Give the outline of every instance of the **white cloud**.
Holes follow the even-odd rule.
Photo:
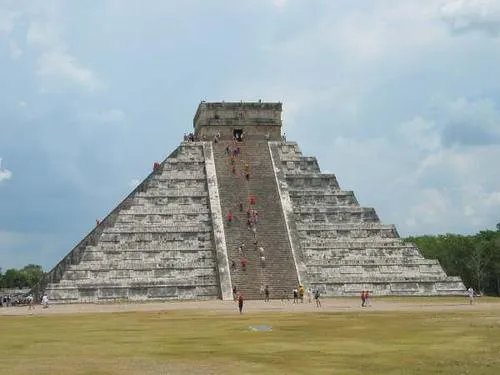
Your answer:
[[[14,12],[10,10],[5,8],[1,5],[0,6],[0,33],[10,34],[14,28],[15,26],[15,19],[19,16],[19,12]]]
[[[3,34],[7,35],[6,41],[8,46],[9,54],[11,58],[15,59],[19,57],[23,54],[23,51],[15,40],[9,36],[13,31],[16,25],[15,20],[19,17],[20,13],[12,11],[0,3],[0,36]]]
[[[68,81],[91,91],[99,89],[104,87],[93,71],[82,66],[80,64],[77,60],[65,51],[63,50],[52,49],[42,54],[37,63],[38,67],[37,71],[38,75],[52,79],[56,84],[62,86]]]
[[[6,181],[12,178],[12,172],[10,170],[6,169],[0,169],[0,182]]]
[[[27,33],[26,37],[26,41],[27,45],[31,46],[48,47],[53,47],[61,44],[58,34],[54,26],[49,24],[37,22],[32,22],[29,27]]]
[[[483,196],[483,200],[482,200],[485,205],[494,206],[499,206],[500,208],[500,191],[496,191],[488,194],[486,194]]]
[[[447,22],[453,32],[457,33],[477,30],[492,35],[498,35],[500,31],[500,1],[496,0],[447,0],[442,3],[440,10],[443,20]]]
[[[436,132],[437,128],[437,124],[432,121],[428,121],[420,117],[416,117],[408,122],[402,123],[399,127],[398,131],[404,138],[407,143],[415,147],[424,151],[432,151],[438,149],[440,146],[440,138],[438,133]]]
[[[17,43],[17,42],[11,39],[10,41],[9,39],[9,54],[11,58],[16,59],[20,57],[23,53],[23,51]]]
[[[4,181],[10,180],[12,177],[12,173],[10,170],[3,168],[2,167],[2,158],[0,158],[0,183]]]
[[[26,102],[21,100],[21,102],[20,100],[17,104],[18,107],[25,107],[27,106]]]
[[[26,36],[26,44],[31,47],[36,48],[40,50],[40,55],[37,62],[37,74],[46,80],[45,82],[50,86],[54,86],[58,88],[65,87],[69,83],[83,88],[90,91],[101,89],[105,87],[92,70],[82,65],[68,50],[60,35],[56,21],[51,20],[49,16],[45,22],[35,21],[30,23]],[[49,92],[50,88],[45,88],[41,92]]]
[[[474,217],[476,213],[476,210],[470,205],[466,205],[463,209],[463,215],[467,217]]]
[[[482,98],[475,100],[468,100],[464,98],[460,98],[453,101],[444,101],[441,105],[441,111],[445,121],[441,133],[442,143],[446,146],[450,147],[455,145],[466,146],[472,146],[494,144],[500,144],[500,128],[498,125],[500,122],[500,114],[494,102],[488,98]]]
[[[427,189],[423,189],[419,195],[417,203],[413,205],[410,210],[407,222],[412,223],[418,223],[426,225],[433,225],[442,226],[449,219],[448,215],[452,206],[452,200],[445,190],[429,188]]]
[[[272,0],[271,2],[274,7],[279,8],[283,8],[287,5],[288,1],[289,0]]]
[[[375,2],[370,2],[364,7],[355,7],[351,10],[338,11],[339,5],[335,2],[324,3],[321,15],[310,27],[296,33],[277,46],[280,53],[284,53],[291,58],[308,59],[312,57],[319,58],[324,58],[333,52],[341,58],[340,62],[348,61],[351,69],[368,64],[378,63],[397,58],[419,56],[422,52],[436,47],[446,38],[446,34],[440,24],[435,22],[437,12],[434,1],[425,0],[397,2],[382,0]]]

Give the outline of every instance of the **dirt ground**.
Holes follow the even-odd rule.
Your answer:
[[[254,313],[263,312],[311,312],[315,311],[332,312],[349,312],[362,311],[373,312],[396,311],[434,311],[438,312],[455,311],[500,311],[500,303],[489,300],[482,301],[478,299],[472,307],[466,298],[447,301],[440,299],[433,300],[412,300],[411,298],[394,301],[374,298],[370,301],[370,306],[362,308],[357,298],[323,299],[321,308],[317,308],[315,302],[310,303],[306,302],[295,304],[290,301],[273,300],[268,302],[253,300],[245,301],[244,312]],[[87,313],[135,312],[188,311],[227,313],[237,312],[237,306],[235,302],[229,301],[211,300],[213,301],[189,301],[133,303],[99,304],[76,304],[52,305],[45,310],[38,304],[34,311],[25,306],[21,307],[0,308],[0,316],[30,315],[34,314],[41,315]]]

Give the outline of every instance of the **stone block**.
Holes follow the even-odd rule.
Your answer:
[[[410,292],[418,292],[419,290],[419,284],[416,282],[402,282],[398,283],[393,283],[391,286],[391,291],[394,292],[405,292],[403,293]]]

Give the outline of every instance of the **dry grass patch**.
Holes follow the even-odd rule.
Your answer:
[[[2,375],[9,374],[233,374],[451,374],[498,375],[500,344],[500,319],[494,312],[478,311],[455,313],[394,312],[320,313],[257,313],[240,316],[176,311],[164,313],[133,313],[52,315],[0,317],[0,366]],[[267,324],[273,326],[273,332],[251,332],[248,325]]]

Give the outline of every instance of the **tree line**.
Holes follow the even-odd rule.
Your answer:
[[[446,273],[451,276],[460,276],[467,288],[471,286],[476,290],[484,294],[500,296],[500,222],[496,226],[496,231],[491,230],[481,231],[477,234],[471,235],[446,234],[442,235],[428,235],[408,237],[405,241],[416,244],[425,258],[434,259],[438,259]]]
[[[43,268],[39,265],[30,264],[20,269],[9,269],[4,273],[2,273],[0,268],[0,289],[20,289],[31,288],[37,284],[40,281],[44,274]]]

